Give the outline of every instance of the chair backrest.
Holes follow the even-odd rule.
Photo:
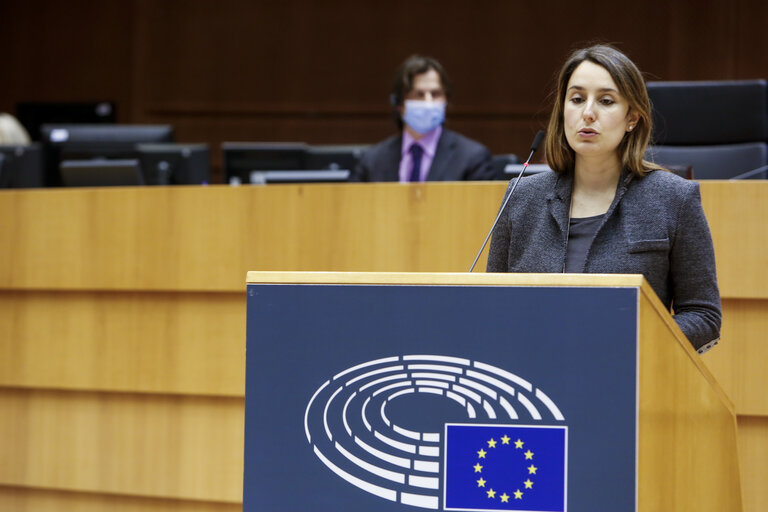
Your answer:
[[[510,164],[516,164],[520,163],[520,159],[514,154],[502,154],[498,155],[492,155],[491,166],[493,170],[493,180],[508,180],[511,178],[505,172],[506,166]]]
[[[692,166],[694,179],[729,179],[764,166],[768,163],[768,144],[760,142],[753,143],[704,146],[651,146],[646,153],[646,159],[663,166]],[[759,172],[749,177],[758,179],[766,177],[765,173]]]
[[[764,80],[741,80],[731,81],[647,82],[647,89],[652,104],[654,129],[651,141],[657,145],[688,145],[725,144],[768,141],[768,82]]]

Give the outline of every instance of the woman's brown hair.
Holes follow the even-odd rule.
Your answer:
[[[583,61],[589,61],[606,69],[618,88],[619,93],[626,99],[629,105],[629,111],[638,115],[638,119],[632,131],[627,132],[617,148],[623,168],[628,169],[633,173],[642,176],[650,169],[661,169],[656,165],[644,159],[645,151],[649,143],[652,126],[650,101],[642,74],[632,61],[624,54],[612,46],[600,44],[574,51],[566,61],[558,75],[553,108],[549,120],[546,143],[546,156],[548,165],[556,172],[564,172],[573,170],[575,163],[575,153],[566,140],[564,129],[564,105],[567,86],[573,72]]]

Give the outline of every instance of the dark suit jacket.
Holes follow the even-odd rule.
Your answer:
[[[432,164],[427,177],[427,181],[491,180],[494,173],[490,166],[491,154],[483,145],[457,133],[444,128],[440,137]],[[362,156],[358,164],[351,174],[349,181],[379,182],[400,180],[398,174],[401,156],[402,142],[402,134],[389,138],[367,150]]]

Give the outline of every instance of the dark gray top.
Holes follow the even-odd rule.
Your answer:
[[[696,349],[708,348],[719,339],[721,312],[712,239],[702,207],[698,183],[686,180],[665,171],[651,171],[643,178],[624,172],[619,181],[615,198],[602,220],[587,250],[583,270],[587,273],[612,273],[643,274],[666,307],[673,309],[675,321]],[[568,224],[573,178],[572,173],[547,172],[523,178],[493,233],[487,267],[488,272],[524,272],[561,273],[565,268]]]
[[[601,214],[596,216],[580,218],[571,218],[568,234],[568,240],[566,254],[565,272],[570,273],[579,273],[583,272],[584,267],[588,250],[593,238],[602,222],[604,214]]]

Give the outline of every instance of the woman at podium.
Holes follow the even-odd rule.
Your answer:
[[[721,313],[712,240],[701,202],[698,184],[679,177],[644,159],[651,133],[651,107],[642,74],[628,57],[609,45],[596,45],[573,52],[560,70],[545,143],[547,162],[554,171],[523,178],[493,232],[487,267],[488,272],[599,273],[643,274],[666,307],[672,308],[675,320],[695,349],[702,353],[718,342],[721,322]]]

